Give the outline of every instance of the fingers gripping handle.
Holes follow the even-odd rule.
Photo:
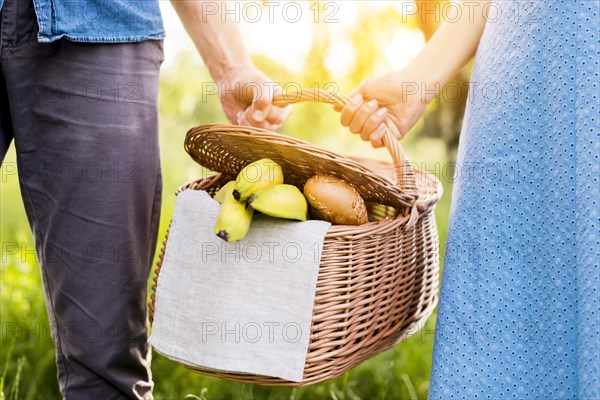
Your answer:
[[[402,137],[393,119],[388,116],[385,120],[386,132],[383,142],[391,156],[393,161],[396,184],[406,192],[417,198],[417,191],[414,171],[409,163],[396,137]],[[284,106],[296,103],[312,101],[338,105],[341,110],[349,101],[348,97],[342,94],[332,92],[320,89],[302,89],[300,90],[290,90],[283,93],[275,94],[273,98],[273,104],[277,106]]]

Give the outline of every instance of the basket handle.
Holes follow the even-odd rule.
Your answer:
[[[401,137],[399,130],[393,120],[390,116],[386,116],[384,123],[387,127],[383,142],[391,156],[393,161],[394,173],[397,185],[407,193],[417,199],[418,195],[414,171],[396,137]],[[342,94],[336,93],[321,89],[312,89],[289,90],[275,94],[273,98],[272,103],[277,106],[285,106],[296,103],[312,101],[338,105],[341,109],[349,102],[349,98]]]

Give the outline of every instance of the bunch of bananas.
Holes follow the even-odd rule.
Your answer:
[[[221,203],[221,208],[216,222],[214,231],[217,236],[228,242],[235,242],[243,239],[249,230],[253,214],[255,210],[267,215],[275,217],[303,221],[307,219],[308,206],[304,196],[297,187],[283,183],[284,178],[281,166],[268,158],[264,158],[251,163],[241,170],[235,181],[231,181],[226,184],[215,194],[214,199]]]

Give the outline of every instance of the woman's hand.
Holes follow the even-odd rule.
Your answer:
[[[452,77],[456,75],[459,71],[475,53],[486,23],[490,0],[472,1],[458,1],[455,5],[461,9],[458,20],[446,21],[436,32],[416,58],[402,71],[390,73],[368,79],[362,83],[351,93],[352,101],[343,108],[341,118],[342,124],[349,127],[352,132],[359,134],[364,141],[369,140],[374,147],[382,147],[385,130],[382,124],[386,114],[390,116],[403,137],[418,120],[430,101]]]
[[[341,122],[343,126],[349,127],[350,131],[356,134],[360,134],[362,140],[369,141],[376,148],[384,146],[383,140],[386,128],[383,123],[386,116],[390,116],[400,132],[401,138],[413,127],[422,115],[430,99],[423,96],[420,89],[423,85],[410,77],[408,71],[398,71],[389,73],[368,79],[364,81],[350,93],[351,100],[343,109],[341,113]]]
[[[251,66],[244,66],[229,71],[218,83],[221,102],[225,113],[230,121],[235,124],[253,126],[273,130],[277,130],[292,111],[291,106],[283,107],[278,107],[271,104],[274,95],[282,92],[281,87],[277,85],[259,70]]]

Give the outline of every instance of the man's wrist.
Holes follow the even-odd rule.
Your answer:
[[[207,64],[207,66],[214,81],[219,82],[230,83],[242,71],[255,68],[251,61],[245,61],[241,62],[231,63],[225,64],[221,63]]]

